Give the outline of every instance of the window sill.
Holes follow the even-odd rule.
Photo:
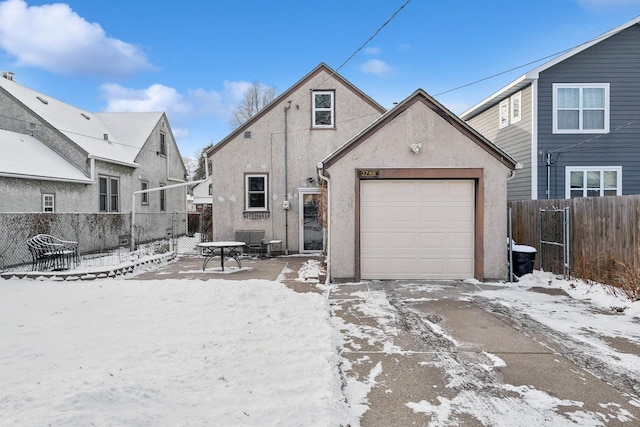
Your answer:
[[[243,211],[243,216],[245,219],[254,220],[268,219],[270,216],[270,211]]]

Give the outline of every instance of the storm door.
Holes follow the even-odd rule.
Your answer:
[[[321,252],[323,248],[324,231],[320,221],[320,190],[316,188],[305,188],[299,190],[300,201],[299,205],[300,231],[300,253],[308,253]]]

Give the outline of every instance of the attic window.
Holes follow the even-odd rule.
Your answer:
[[[247,139],[248,139],[252,138],[252,134],[251,131],[245,131],[244,134],[244,138]]]
[[[35,97],[44,104],[48,104],[48,100],[42,97],[38,96]]]
[[[29,130],[33,130],[32,131],[37,129],[37,124],[33,122],[30,122],[28,126]]]
[[[90,116],[85,113],[80,113],[85,119],[89,120],[91,119]]]

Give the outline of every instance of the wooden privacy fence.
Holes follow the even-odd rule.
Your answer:
[[[640,195],[599,197],[545,200],[510,201],[508,205],[512,208],[512,220],[513,238],[517,243],[533,246],[540,250],[540,210],[569,208],[570,213],[569,236],[570,245],[569,258],[572,276],[612,284],[623,271],[628,278],[630,272],[637,276],[640,270]],[[541,267],[537,258],[536,268]],[[563,271],[552,271],[557,274]]]

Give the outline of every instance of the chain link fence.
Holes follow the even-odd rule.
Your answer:
[[[49,234],[61,239],[78,242],[78,252],[81,266],[98,266],[118,264],[124,262],[132,256],[149,255],[171,251],[184,255],[199,253],[197,243],[211,239],[211,213],[206,211],[202,213],[173,212],[167,213],[136,213],[132,223],[131,214],[108,213],[93,214],[87,213],[0,213],[0,272],[17,271],[29,271],[32,267],[32,258],[26,243],[27,239],[37,234]]]

